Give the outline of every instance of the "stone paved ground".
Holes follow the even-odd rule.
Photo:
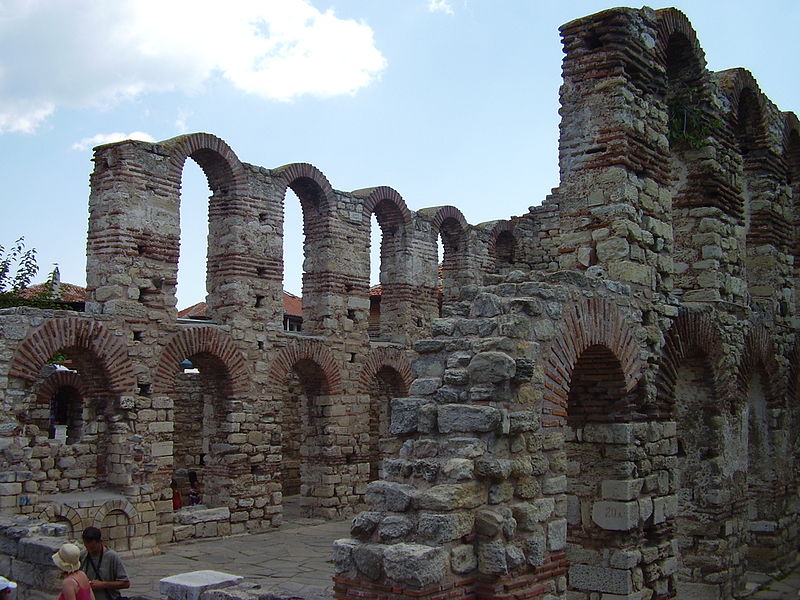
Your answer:
[[[750,586],[759,586],[757,591],[747,596],[748,600],[798,600],[800,597],[800,565],[794,567],[794,569],[789,575],[782,579],[777,581],[768,580],[769,578],[759,574],[752,574],[749,578],[751,582]]]
[[[309,598],[330,597],[332,571],[330,560],[332,541],[349,535],[350,520],[331,522],[300,517],[298,507],[289,504],[284,511],[284,522],[280,528],[267,533],[177,544],[162,547],[164,553],[158,556],[126,559],[126,565],[133,584],[126,595],[155,599],[160,598],[159,582],[162,578],[191,571],[210,569],[243,576],[249,584],[277,596]],[[800,565],[786,577],[778,582],[762,575],[751,574],[747,600],[800,600]]]
[[[333,540],[349,536],[350,521],[325,522],[319,519],[302,518],[292,506],[284,514],[284,521],[280,528],[267,533],[169,545],[161,547],[164,553],[157,556],[125,559],[132,585],[125,595],[160,599],[159,582],[162,578],[191,571],[210,569],[247,577],[247,581],[277,595],[308,598],[327,596],[332,584],[331,552]]]

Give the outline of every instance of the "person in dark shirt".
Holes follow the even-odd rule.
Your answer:
[[[124,564],[116,552],[103,544],[101,530],[95,527],[89,527],[84,530],[82,537],[87,551],[81,560],[82,569],[87,575],[95,595],[96,600],[118,600],[122,597],[120,590],[130,588],[130,582]]]

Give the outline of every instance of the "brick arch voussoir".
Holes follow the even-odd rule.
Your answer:
[[[177,366],[185,359],[200,354],[208,354],[219,359],[226,368],[232,394],[237,395],[245,394],[250,390],[251,375],[248,361],[228,334],[212,327],[192,327],[183,330],[174,335],[164,347],[159,358],[153,383],[153,391],[158,394],[168,394],[173,393]]]
[[[308,179],[314,182],[319,188],[321,192],[317,209],[321,215],[325,215],[329,214],[335,204],[335,193],[327,177],[318,168],[311,164],[307,163],[292,163],[272,169],[272,173],[277,179],[279,196],[285,194],[286,189],[299,179]]]
[[[743,94],[747,89],[752,92],[756,100],[757,143],[761,146],[766,144],[768,129],[766,121],[767,110],[766,105],[766,98],[752,74],[744,68],[736,68],[717,73],[717,79],[724,94],[729,98],[731,105],[729,119],[738,119],[739,107]]]
[[[437,211],[433,214],[432,223],[434,230],[439,231],[446,220],[455,220],[464,232],[468,228],[468,223],[462,212],[456,207],[449,205],[439,207],[434,208]]]
[[[37,397],[40,401],[49,401],[59,388],[64,387],[72,387],[84,398],[87,394],[87,390],[83,378],[77,373],[69,371],[63,371],[59,370],[54,372],[43,380],[39,386]]]
[[[513,220],[503,220],[497,222],[491,230],[489,234],[489,238],[487,248],[489,255],[493,257],[495,256],[496,246],[497,241],[500,235],[506,232],[511,234],[516,242],[516,237],[514,233],[517,222]]]
[[[133,390],[135,386],[133,367],[125,347],[118,337],[114,335],[100,322],[74,317],[61,319],[48,319],[20,344],[11,362],[9,374],[30,382],[36,381],[41,369],[53,355],[62,350],[76,348],[88,351],[98,362],[104,373],[110,390],[114,393],[119,394]]]
[[[746,399],[747,388],[751,379],[759,372],[765,375],[762,381],[767,404],[774,405],[778,403],[783,396],[780,374],[784,372],[777,360],[777,350],[771,335],[765,327],[758,325],[751,328],[747,333],[744,339],[741,356],[736,369],[735,379],[736,393],[735,398],[739,398],[740,403]]]
[[[107,515],[113,512],[121,512],[127,516],[130,524],[138,522],[139,515],[134,506],[128,501],[124,499],[115,499],[106,502],[98,508],[92,517],[92,522],[96,527],[100,527]]]
[[[784,155],[788,155],[791,150],[791,143],[793,136],[800,136],[800,120],[794,112],[787,111],[782,114],[782,151]]]
[[[671,415],[679,368],[690,354],[699,351],[706,359],[711,371],[711,381],[717,400],[723,400],[729,396],[730,383],[724,376],[722,366],[725,359],[721,332],[718,323],[707,313],[682,311],[678,316],[667,333],[665,344],[659,364],[659,370],[656,377],[656,395],[662,411]]]
[[[657,33],[656,54],[662,65],[666,71],[666,56],[670,38],[674,34],[682,34],[688,41],[691,49],[692,57],[696,63],[698,78],[702,75],[706,67],[705,53],[699,43],[696,32],[684,13],[674,8],[664,8],[656,11],[657,23]]]
[[[235,153],[225,141],[211,134],[205,133],[195,133],[179,136],[159,143],[168,151],[170,157],[169,180],[180,187],[185,160],[190,157],[194,159],[205,173],[211,190],[216,194],[223,194],[236,197],[246,195],[247,183],[247,177],[244,167]]]
[[[273,359],[268,376],[268,382],[271,388],[275,390],[280,389],[284,384],[289,373],[298,362],[305,360],[311,361],[319,367],[324,377],[322,388],[322,393],[328,395],[341,395],[343,392],[340,369],[332,352],[326,347],[322,341],[314,340],[298,340],[281,349]]]
[[[631,393],[641,381],[644,366],[639,356],[639,346],[635,338],[635,326],[624,318],[615,304],[602,298],[591,298],[577,301],[565,310],[560,327],[551,343],[548,357],[545,366],[545,409],[550,410],[563,411],[566,407],[572,373],[576,363],[585,350],[592,346],[601,345],[608,349],[620,363],[626,391]]]
[[[368,188],[352,191],[353,196],[364,199],[363,208],[363,214],[368,219],[374,211],[379,217],[379,221],[384,220],[387,224],[401,226],[411,224],[411,213],[401,195],[394,189],[388,186],[379,186],[377,187]],[[379,215],[379,204],[387,201],[392,204],[395,210],[389,211],[384,211]]]
[[[53,522],[60,518],[67,520],[72,526],[74,532],[76,533],[83,530],[83,522],[81,517],[75,508],[56,502],[50,502],[45,505],[39,514],[39,519]]]
[[[382,368],[387,367],[392,368],[400,377],[405,391],[403,393],[407,393],[413,379],[411,364],[405,352],[396,348],[375,348],[369,354],[363,365],[359,379],[359,388],[361,393],[368,394],[370,390],[373,379]]]

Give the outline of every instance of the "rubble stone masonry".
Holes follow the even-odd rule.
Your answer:
[[[745,570],[769,572],[786,568],[797,560],[800,345],[797,330],[800,236],[800,122],[768,101],[748,71],[709,72],[691,23],[676,9],[616,8],[565,24],[558,189],[523,215],[472,226],[453,205],[410,211],[400,193],[387,186],[339,192],[314,165],[295,164],[269,169],[242,163],[222,139],[201,132],[156,143],[129,141],[96,147],[91,184],[85,312],[21,307],[0,310],[0,509],[0,559],[27,599],[50,588],[42,573],[32,545],[42,534],[74,537],[86,525],[100,526],[116,550],[137,554],[157,552],[159,544],[270,529],[281,522],[283,498],[299,494],[309,515],[352,520],[351,537],[334,543],[336,600],[465,599],[598,600],[731,599],[743,589]],[[178,319],[176,300],[181,175],[187,158],[201,166],[210,187],[206,320]],[[289,187],[301,201],[304,223],[303,332],[283,331],[283,205]],[[374,213],[381,231],[380,303],[369,303],[369,228]],[[170,481],[175,478],[187,504],[190,470],[197,474],[201,505],[173,510]]]

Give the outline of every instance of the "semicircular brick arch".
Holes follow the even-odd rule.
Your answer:
[[[439,230],[444,222],[448,220],[454,220],[459,224],[462,229],[466,229],[468,224],[462,212],[456,207],[449,205],[437,207],[428,210],[436,210],[432,219],[432,225],[435,230]]]
[[[119,498],[106,502],[98,508],[92,517],[92,521],[95,526],[99,527],[107,515],[112,512],[119,511],[126,515],[132,523],[138,522],[138,513],[133,505],[127,499]]]
[[[239,195],[243,194],[247,179],[245,171],[242,164],[234,152],[225,141],[211,134],[205,133],[196,133],[179,136],[159,143],[170,152],[170,162],[169,179],[177,186],[181,185],[183,169],[186,159],[190,157],[197,162],[206,175],[210,189],[216,195]]]
[[[487,250],[490,256],[496,258],[496,246],[498,238],[501,234],[506,233],[510,234],[516,242],[516,236],[513,234],[516,226],[516,221],[512,220],[501,220],[496,223],[492,229],[489,235]]]
[[[777,351],[772,338],[767,329],[760,324],[750,329],[744,339],[741,357],[735,372],[737,393],[733,398],[746,399],[748,385],[752,377],[759,373],[766,375],[762,381],[764,388],[765,399],[768,405],[775,405],[783,395],[780,374],[784,372],[776,359]]]
[[[732,104],[728,113],[733,121],[732,125],[735,131],[740,125],[738,121],[740,105],[746,95],[753,98],[755,103],[752,109],[755,113],[753,125],[755,129],[753,143],[760,147],[768,145],[768,130],[766,122],[766,114],[765,97],[752,74],[748,70],[741,68],[737,68],[715,73],[721,88]]]
[[[284,194],[287,187],[291,187],[300,200],[305,215],[309,203],[313,204],[318,212],[322,215],[326,215],[335,203],[335,195],[332,187],[326,176],[314,165],[307,163],[292,163],[272,169],[272,174],[278,178],[279,187],[278,191],[280,196]]]
[[[591,346],[602,346],[608,349],[619,362],[624,377],[626,393],[633,391],[640,381],[644,366],[639,356],[640,349],[635,338],[635,325],[627,321],[620,313],[616,305],[602,298],[590,298],[578,301],[565,310],[560,329],[553,340],[545,366],[545,379],[543,413],[555,417],[560,422],[566,414],[572,372],[580,356]]]
[[[68,521],[71,525],[75,533],[82,531],[82,519],[79,513],[73,507],[55,502],[50,502],[44,506],[39,515],[39,519],[51,522],[57,521],[59,518]]]
[[[668,61],[668,53],[670,46],[676,35],[682,36],[685,40],[689,55],[684,58],[692,61],[692,73],[694,77],[698,77],[702,74],[706,67],[705,53],[699,43],[696,32],[685,14],[674,8],[664,8],[656,11],[658,36],[656,44],[656,54],[666,72]]]
[[[405,352],[396,348],[375,348],[369,354],[362,368],[359,380],[359,387],[361,392],[368,395],[373,379],[381,368],[388,367],[396,371],[402,380],[404,388],[403,394],[407,393],[413,379],[411,364]]]
[[[213,327],[191,327],[182,330],[173,336],[161,352],[153,381],[153,393],[164,394],[173,393],[178,366],[185,359],[200,354],[208,354],[219,359],[226,369],[232,394],[245,394],[250,388],[251,375],[247,360],[229,335]]]
[[[724,356],[723,345],[719,327],[708,313],[690,312],[683,311],[675,320],[667,333],[666,340],[656,379],[656,391],[659,417],[673,418],[674,396],[679,368],[694,352],[698,351],[707,359],[712,372],[710,377],[717,400],[728,396],[729,383],[722,379]]]
[[[381,225],[397,226],[410,224],[411,220],[411,213],[401,195],[395,190],[388,186],[379,186],[352,191],[353,196],[364,199],[363,210],[363,214],[368,218],[374,211]],[[385,203],[389,203],[393,206],[394,210],[381,210],[379,206]]]
[[[39,386],[37,394],[38,400],[49,402],[53,395],[62,387],[73,387],[82,397],[86,396],[87,391],[83,380],[77,372],[59,370],[54,372],[43,380]]]
[[[301,361],[310,361],[319,367],[324,377],[321,383],[321,393],[328,395],[342,395],[341,375],[338,365],[331,351],[325,346],[324,342],[316,340],[297,340],[280,350],[273,359],[267,380],[273,389],[278,389],[283,386],[287,376],[296,364]]]
[[[38,378],[41,369],[59,351],[75,348],[87,350],[97,359],[107,379],[110,390],[118,394],[133,390],[135,386],[133,368],[126,350],[119,337],[115,336],[99,322],[75,317],[69,317],[62,319],[50,319],[46,321],[22,342],[18,348],[10,365],[9,374],[31,382]]]

